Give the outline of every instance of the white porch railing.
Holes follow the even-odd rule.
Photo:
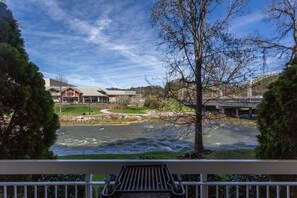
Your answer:
[[[272,160],[265,161],[253,160],[4,160],[0,161],[0,176],[12,177],[9,175],[38,175],[61,174],[65,175],[70,174],[81,174],[85,175],[85,181],[50,181],[28,182],[17,181],[11,182],[0,182],[0,197],[62,197],[100,197],[101,188],[105,181],[92,181],[92,175],[97,174],[116,174],[123,165],[141,165],[166,164],[172,174],[182,174],[199,175],[195,178],[190,180],[183,180],[186,187],[186,197],[244,197],[291,197],[296,196],[297,188],[297,181],[281,181],[273,182],[268,180],[258,181],[252,180],[242,181],[238,180],[230,181],[223,181],[207,180],[210,175],[268,175],[297,175],[297,161],[283,160],[284,161]]]

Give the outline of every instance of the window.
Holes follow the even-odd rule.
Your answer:
[[[67,97],[71,97],[75,94],[71,91],[68,91],[67,93]]]

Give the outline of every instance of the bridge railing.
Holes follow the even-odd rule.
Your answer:
[[[0,174],[1,178],[10,178],[16,175],[42,175],[59,174],[64,175],[73,174],[84,175],[85,180],[75,181],[16,181],[8,182],[7,180],[0,182],[0,196],[5,198],[10,197],[100,197],[100,194],[104,180],[97,181],[93,180],[93,176],[97,174],[116,174],[123,165],[143,165],[166,164],[171,172],[171,173],[184,175],[184,184],[186,187],[186,197],[259,197],[292,197],[297,191],[297,187],[296,177],[290,180],[282,181],[270,181],[269,175],[284,175],[297,176],[297,160],[283,160],[285,161],[275,160],[262,161],[260,160],[41,160],[2,160],[0,163]],[[219,180],[213,175],[231,175],[231,180]],[[268,177],[257,177],[259,175],[268,175]],[[247,176],[243,179],[240,179],[243,175]],[[249,176],[252,175],[256,177]]]
[[[218,98],[216,99],[203,99],[203,102],[206,103],[216,102],[219,103],[259,103],[264,99],[262,98]]]

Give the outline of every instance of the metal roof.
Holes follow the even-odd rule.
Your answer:
[[[131,91],[119,90],[107,90],[107,95],[118,95],[116,96],[125,95],[136,95],[136,92],[135,91]]]
[[[75,86],[66,82],[62,82],[58,80],[50,78],[43,78],[45,82],[45,86],[62,86],[60,85],[65,86],[73,86],[71,87]]]
[[[75,92],[84,93],[79,89],[77,88],[79,87],[63,87],[62,90],[63,93],[65,90],[71,89],[77,91]]]
[[[95,87],[76,87],[76,89],[80,90],[82,92],[82,96],[95,96],[108,97],[104,94],[100,93],[101,90],[102,92],[101,88]]]
[[[70,88],[82,94],[82,96],[99,96],[103,97],[114,96],[132,96],[136,95],[136,93],[135,91],[117,90],[108,90],[104,88],[98,87],[70,87],[66,87],[64,86],[60,88],[61,87],[55,86],[46,86],[46,90],[55,89],[53,90],[60,91],[64,91]]]

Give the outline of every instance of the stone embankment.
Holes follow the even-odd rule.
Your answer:
[[[151,121],[156,120],[159,118],[158,114],[148,114],[150,115],[145,114],[141,115],[142,114],[128,114],[112,113],[108,112],[110,113],[104,113],[96,115],[92,115],[74,116],[68,116],[64,115],[60,116],[60,123],[63,125],[87,125],[89,124],[94,125],[99,124],[97,125],[108,124],[126,124],[145,121]]]
[[[93,115],[72,116],[66,115],[60,115],[60,121],[61,125],[94,125],[99,124],[97,125],[108,124],[126,124],[138,122],[151,121],[159,121],[163,119],[167,119],[175,116],[177,115],[171,112],[161,112],[151,111],[145,114],[134,114],[116,113],[110,112],[106,109],[102,109],[104,110],[101,110],[101,114]]]

